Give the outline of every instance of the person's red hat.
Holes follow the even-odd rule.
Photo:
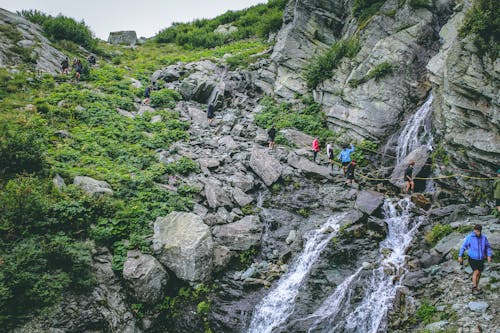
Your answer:
[[[353,163],[357,163],[356,160],[352,160]]]

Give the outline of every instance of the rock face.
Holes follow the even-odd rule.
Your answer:
[[[256,245],[260,244],[260,242],[262,231],[262,225],[258,216],[252,216],[246,216],[242,219],[236,222],[214,227],[213,234],[218,243],[232,250],[247,250]]]
[[[116,44],[135,45],[137,42],[137,35],[135,31],[118,31],[114,32],[110,32],[108,39],[108,43],[112,44]]]
[[[124,264],[123,275],[129,286],[133,291],[133,295],[141,302],[151,304],[155,304],[162,299],[164,289],[168,280],[168,274],[159,261],[152,256],[147,254],[143,254],[137,251],[129,251],[127,255],[127,259]]]
[[[297,156],[295,153],[291,152],[288,156],[287,160],[290,165],[304,173],[306,175],[319,177],[324,178],[331,178],[330,171],[328,167],[321,166],[316,163],[304,158]]]
[[[93,195],[106,194],[113,195],[113,191],[110,186],[107,182],[94,179],[90,177],[82,176],[78,176],[74,178],[73,184],[78,186],[82,188],[82,190],[89,194]]]
[[[155,221],[154,225],[153,248],[160,262],[175,273],[177,277],[189,282],[199,282],[210,278],[213,267],[213,240],[208,226],[204,224],[202,218],[192,213],[173,212],[165,217],[160,217]]]
[[[384,195],[375,191],[367,190],[368,191],[363,191],[358,194],[355,205],[359,210],[369,215],[372,215],[378,209],[381,207],[384,201]]]
[[[500,65],[497,58],[495,62],[488,56],[479,57],[470,37],[463,39],[458,36],[458,29],[462,24],[465,12],[470,8],[471,2],[465,0],[463,9],[455,13],[439,33],[443,43],[438,53],[433,57],[427,66],[433,86],[433,93],[436,99],[433,104],[434,112],[435,127],[439,135],[443,137],[443,145],[456,163],[460,165],[475,164],[478,171],[490,172],[498,167],[498,160],[500,153],[500,101],[498,97],[498,82],[500,82]],[[467,154],[459,153],[466,150]]]
[[[0,37],[0,67],[17,64],[27,60],[20,57],[20,51],[15,48],[23,49],[30,54],[31,62],[37,70],[54,74],[60,73],[61,69],[60,63],[66,57],[63,53],[52,47],[48,39],[43,36],[40,27],[34,24],[22,17],[8,11],[0,8],[0,26],[8,28],[13,31],[9,34],[1,32]]]
[[[398,187],[402,187],[405,183],[404,177],[404,173],[410,162],[414,162],[415,164],[413,170],[413,178],[417,177],[417,176],[423,168],[427,162],[429,158],[430,154],[426,146],[421,146],[408,154],[400,164],[396,166],[390,178],[390,182]]]
[[[281,175],[282,168],[280,162],[276,159],[267,153],[265,149],[253,148],[250,159],[250,166],[255,173],[262,179],[267,186],[271,186],[275,182],[276,182]]]

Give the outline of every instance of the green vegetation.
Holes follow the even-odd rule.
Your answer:
[[[206,296],[213,291],[214,287],[201,284],[193,288],[189,287],[184,287],[180,288],[175,296],[167,296],[164,300],[162,304],[158,306],[158,309],[164,311],[167,323],[179,317],[180,313],[184,312],[186,307],[196,304],[195,312],[201,317],[205,324],[205,329],[209,330],[207,317],[210,309],[210,302]]]
[[[91,51],[97,51],[97,42],[89,28],[84,21],[78,22],[72,18],[64,16],[60,14],[55,17],[43,13],[37,10],[24,10],[17,14],[19,14],[34,23],[40,25],[47,36],[54,41],[59,41],[64,40],[71,41]]]
[[[332,77],[333,73],[332,71],[338,67],[344,57],[351,58],[357,55],[361,47],[358,39],[356,38],[346,40],[342,40],[335,43],[324,53],[313,58],[306,69],[305,76],[308,88],[314,89],[325,80]]]
[[[423,8],[432,9],[434,5],[434,0],[409,0],[409,4],[412,8],[416,9],[419,8]]]
[[[317,136],[321,142],[332,141],[336,135],[328,128],[326,120],[326,116],[319,105],[311,101],[303,100],[307,103],[301,109],[297,110],[290,103],[282,103],[277,106],[271,98],[264,98],[261,103],[264,107],[263,111],[255,115],[255,121],[258,126],[267,129],[274,125],[277,131],[287,128],[295,128],[313,136]],[[278,142],[279,135],[276,141],[281,144],[283,142]]]
[[[438,241],[442,239],[453,232],[453,228],[448,224],[445,225],[437,224],[435,225],[434,225],[431,231],[425,235],[425,239],[428,244],[432,246],[436,245]]]
[[[363,140],[355,146],[356,150],[351,155],[352,159],[356,160],[356,161],[359,166],[367,166],[370,162],[368,158],[369,154],[375,154],[378,148],[378,144],[372,141],[368,140]]]
[[[163,89],[151,92],[150,103],[151,107],[157,107],[174,108],[177,101],[181,100],[181,95],[177,92],[173,90],[169,89]]]
[[[287,2],[286,0],[270,0],[265,4],[261,4],[239,11],[229,11],[213,19],[199,19],[189,23],[175,23],[170,27],[159,32],[155,37],[156,42],[161,43],[173,43],[188,48],[210,48],[223,45],[233,41],[237,41],[251,37],[266,37],[272,32],[278,31],[282,23],[283,10]],[[214,32],[220,25],[227,25],[235,27],[236,31],[225,34]]]
[[[436,307],[429,304],[429,301],[425,300],[420,306],[415,314],[416,318],[421,322],[425,323],[429,323],[433,321],[434,316],[436,312]]]
[[[478,49],[480,56],[489,53],[492,59],[497,58],[500,50],[500,7],[497,0],[475,0],[472,9],[467,12],[462,26],[459,31],[461,38],[472,34],[474,39],[474,44]]]
[[[368,72],[362,79],[349,81],[349,85],[352,87],[356,87],[372,79],[376,79],[374,80],[377,81],[381,78],[386,76],[392,74],[394,71],[398,66],[385,61],[377,65]]]
[[[237,267],[239,267],[239,269],[245,269],[249,267],[252,264],[255,257],[257,253],[257,249],[255,247],[251,247],[250,249],[239,252],[238,257],[238,262]]]
[[[385,0],[354,0],[352,11],[354,17],[358,19],[358,21],[363,21],[377,13],[385,2]]]

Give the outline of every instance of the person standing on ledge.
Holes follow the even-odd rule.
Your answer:
[[[355,150],[355,148],[353,144],[352,143],[350,144],[351,148],[348,148],[347,145],[344,145],[342,150],[338,156],[338,158],[341,162],[343,167],[344,175],[345,176],[346,176],[347,170],[347,166],[350,164],[351,160],[351,152],[352,154]]]
[[[346,181],[346,185],[350,185],[352,188],[353,183],[355,183],[356,182],[354,173],[357,163],[356,165],[356,160],[352,160],[347,167],[346,174],[347,179]]]
[[[312,143],[313,159],[314,163],[316,160],[317,155],[320,150],[320,146],[318,138],[315,138]]]
[[[404,174],[405,186],[405,191],[406,193],[413,194],[414,188],[413,171],[413,169],[415,162],[413,161],[411,161],[406,169]]]
[[[326,148],[327,154],[329,160],[330,166],[331,164],[332,171],[333,173],[334,161],[333,162],[334,157],[333,146],[329,143],[328,143]]]
[[[468,250],[469,263],[473,271],[472,280],[472,294],[478,294],[482,293],[482,289],[479,286],[479,282],[484,266],[484,261],[486,257],[489,263],[491,263],[492,251],[491,247],[486,236],[482,235],[482,226],[478,224],[475,225],[473,231],[465,239],[460,249],[458,257],[458,262],[463,265],[463,256],[465,251]]]
[[[268,134],[269,140],[269,149],[273,150],[275,146],[275,142],[276,130],[274,126],[272,126],[270,130],[269,128]]]

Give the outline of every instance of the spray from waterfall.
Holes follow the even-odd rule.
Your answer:
[[[310,231],[304,235],[305,243],[303,251],[297,259],[293,261],[288,272],[280,279],[274,288],[255,308],[248,331],[250,333],[270,333],[273,329],[282,325],[293,312],[296,298],[301,287],[302,287],[309,272],[323,250],[334,236],[337,235],[341,221],[346,213],[331,217],[318,229]]]

